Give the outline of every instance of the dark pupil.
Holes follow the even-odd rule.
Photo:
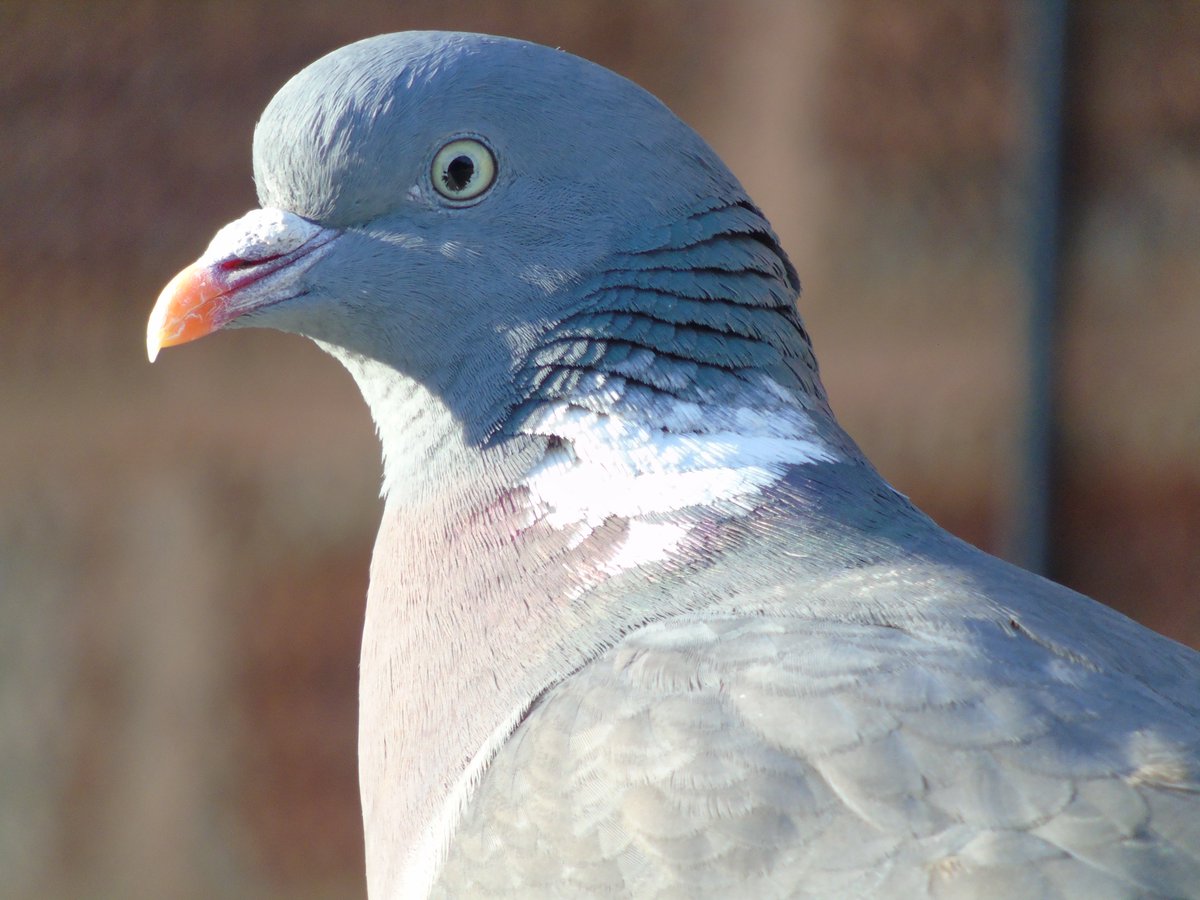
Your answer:
[[[447,187],[454,192],[462,191],[470,183],[475,171],[475,166],[473,162],[468,156],[462,155],[452,160],[447,167],[444,176],[444,180]]]

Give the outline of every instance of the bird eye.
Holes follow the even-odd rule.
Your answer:
[[[495,180],[496,168],[495,158],[489,148],[476,139],[462,138],[453,141],[441,148],[435,156],[431,168],[432,183],[439,194],[451,201],[460,202],[476,199],[489,189]]]

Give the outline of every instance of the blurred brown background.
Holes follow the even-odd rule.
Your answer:
[[[1027,7],[1017,2],[483,2],[57,3],[0,2],[0,795],[0,893],[7,897],[346,897],[363,893],[354,752],[357,645],[377,503],[378,451],[367,412],[343,370],[304,340],[265,332],[233,332],[144,361],[144,320],[159,289],[226,222],[256,204],[249,166],[254,119],[285,79],[319,55],[356,38],[409,27],[479,30],[530,38],[588,56],[648,86],[711,141],[774,221],[806,284],[802,305],[836,410],[886,476],[951,529],[991,550],[1003,551],[1014,520],[1023,391],[1030,127]],[[1052,575],[1184,642],[1200,644],[1200,2],[1093,0],[1075,5],[1070,23],[1066,267],[1062,314],[1060,436]]]

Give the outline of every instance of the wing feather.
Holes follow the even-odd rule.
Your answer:
[[[507,897],[1079,897],[1200,896],[1200,796],[1195,789],[1196,725],[1148,691],[1061,657],[1020,633],[919,633],[894,627],[766,617],[693,618],[648,625],[546,694],[496,758],[459,830],[435,895]]]

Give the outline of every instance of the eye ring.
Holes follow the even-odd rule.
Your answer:
[[[439,195],[457,205],[476,200],[489,190],[495,180],[497,167],[494,154],[485,144],[475,138],[458,138],[446,144],[436,153],[432,162],[430,174],[433,186]]]

